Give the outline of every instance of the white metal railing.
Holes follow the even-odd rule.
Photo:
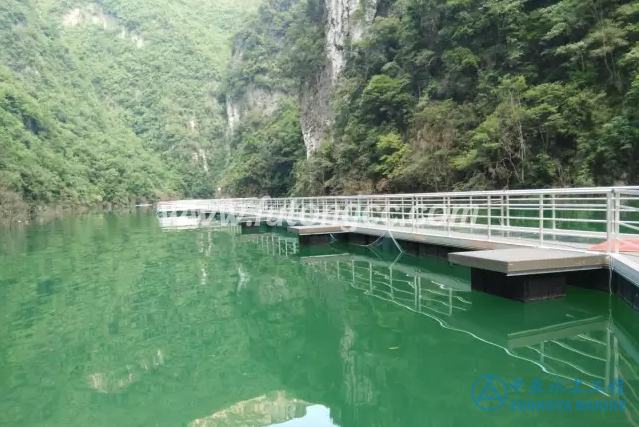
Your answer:
[[[639,252],[639,187],[602,187],[594,188],[487,191],[408,194],[283,198],[257,198],[194,200],[162,202],[158,205],[158,212],[197,211],[215,212],[240,216],[258,216],[264,220],[274,218],[285,219],[289,222],[307,224],[337,224],[352,228],[368,228],[424,234],[437,234],[447,236],[469,236],[477,240],[514,242],[524,245],[543,247],[560,247],[616,253],[635,250]]]

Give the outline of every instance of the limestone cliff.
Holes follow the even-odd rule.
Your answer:
[[[331,119],[330,102],[330,93],[333,86],[333,79],[330,72],[330,68],[326,67],[322,71],[311,77],[310,81],[306,82],[302,88],[300,95],[300,123],[307,152],[307,157],[314,151],[320,147],[321,143],[329,138],[329,132]]]
[[[332,117],[330,102],[330,95],[344,67],[350,43],[359,40],[376,15],[377,0],[324,0],[324,13],[323,22],[325,65],[303,83],[297,95],[300,109],[300,124],[308,156],[320,146],[322,142],[331,138],[329,133]],[[271,114],[285,94],[276,90],[269,90],[249,84],[240,95],[227,94],[226,101],[228,126],[227,141],[227,148],[230,154],[233,132],[245,116],[252,112],[263,114]],[[244,47],[241,39],[236,39],[231,67],[241,64]]]
[[[247,84],[242,91],[232,93],[227,91],[225,100],[226,106],[227,126],[226,141],[226,146],[227,164],[231,157],[233,134],[245,117],[249,114],[271,115],[275,110],[284,93],[276,89],[271,90],[251,84]],[[233,48],[231,63],[231,68],[236,67],[241,67],[243,60],[244,44],[242,38],[236,37]]]
[[[257,113],[265,115],[272,114],[277,107],[279,101],[283,95],[281,92],[268,90],[250,85],[242,95],[238,97],[227,94],[226,99],[226,103],[228,126],[231,133],[237,128],[243,117],[250,113]]]
[[[325,34],[326,38],[326,51],[328,62],[329,71],[332,81],[335,81],[341,72],[344,65],[347,46],[349,42],[354,42],[360,39],[374,18],[376,13],[377,0],[325,0],[326,4]]]
[[[300,119],[308,156],[315,150],[329,137],[329,130],[332,117],[329,101],[331,92],[344,66],[349,44],[360,39],[374,18],[376,13],[377,0],[325,0],[325,18],[324,23],[326,66],[306,83],[300,95]]]

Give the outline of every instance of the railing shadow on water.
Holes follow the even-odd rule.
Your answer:
[[[592,297],[600,301],[603,294],[582,292],[579,297],[526,305],[471,291],[469,279],[460,273],[454,273],[447,263],[433,259],[420,259],[400,253],[389,254],[371,247],[357,247],[338,243],[318,249],[300,248],[295,237],[276,233],[261,233],[241,236],[244,240],[259,246],[263,252],[271,256],[292,257],[304,264],[310,274],[316,277],[320,283],[326,283],[326,279],[351,287],[366,296],[383,300],[432,319],[445,329],[467,335],[486,344],[500,348],[511,357],[533,364],[542,371],[561,380],[572,382],[576,378],[584,379],[582,385],[593,390],[604,386],[606,399],[620,398],[608,391],[613,384],[623,382],[625,392],[623,396],[631,417],[639,422],[639,339],[639,329],[634,312],[613,295],[607,297],[608,305],[590,304]]]

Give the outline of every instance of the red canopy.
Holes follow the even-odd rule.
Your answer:
[[[639,239],[633,238],[635,239],[618,239],[618,247],[620,252],[639,252]],[[609,246],[612,251],[616,250],[615,249],[615,239],[611,239],[596,245],[589,248],[591,250],[603,251],[607,251]]]

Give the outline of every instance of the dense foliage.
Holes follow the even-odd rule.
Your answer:
[[[639,2],[607,1],[525,1],[514,0],[466,1],[402,0],[394,4],[388,16],[377,18],[367,38],[357,45],[352,54],[339,97],[333,144],[324,154],[331,157],[329,191],[339,191],[348,183],[340,176],[355,165],[378,190],[426,190],[561,186],[624,183],[637,183],[639,176],[639,110],[637,102],[639,79],[637,72]]]
[[[290,99],[281,102],[276,112],[270,115],[262,115],[258,113],[253,113],[244,118],[242,125],[238,132],[238,139],[242,141],[235,148],[233,159],[226,174],[224,183],[225,191],[240,196],[267,195],[285,197],[289,190],[294,184],[294,177],[291,172],[297,162],[301,160],[305,152],[299,124],[299,112],[297,104]]]
[[[6,0],[0,7],[0,215],[15,216],[42,205],[120,205],[166,197],[211,197],[220,186],[223,194],[246,195],[327,194],[622,184],[636,184],[639,179],[639,2],[622,0],[490,0],[378,0],[375,19],[360,39],[347,42],[346,65],[331,94],[331,130],[322,147],[306,160],[300,120],[314,112],[300,111],[300,99],[312,92],[313,84],[328,65],[325,51],[327,16],[325,0],[220,0],[215,2],[118,0]],[[224,116],[225,106],[239,109],[239,121],[230,129]]]
[[[258,0],[218,0],[214,2],[184,1],[103,0],[94,2],[83,0],[5,0],[0,6],[0,215],[16,216],[43,205],[88,206],[105,203],[119,205],[171,196],[210,196],[225,160],[221,150],[225,127],[222,109],[216,98],[220,77],[230,58],[230,39],[236,25]]]
[[[286,196],[295,183],[293,169],[303,161],[305,152],[300,125],[298,96],[302,85],[310,73],[322,65],[323,49],[322,28],[309,22],[307,4],[298,0],[270,0],[263,3],[254,17],[246,22],[244,28],[235,35],[234,52],[221,95],[226,96],[225,101],[235,103],[242,112],[238,128],[232,130],[228,143],[230,162],[220,183],[223,193],[238,196],[268,195],[273,196]],[[297,56],[292,52],[301,52]],[[256,102],[254,98],[263,98]]]
[[[450,189],[474,189],[635,184],[639,182],[639,2],[620,0],[549,0],[541,1],[503,0],[387,0],[378,2],[376,19],[364,38],[351,44],[346,68],[333,95],[334,121],[330,139],[307,161],[298,162],[296,183],[290,190],[298,194],[331,194],[380,191],[438,191]],[[281,53],[293,67],[292,75],[307,76],[305,65],[316,66],[307,56],[314,54],[308,39],[300,38],[287,41],[290,48]],[[309,28],[322,28],[324,18],[308,13],[318,1],[308,0],[305,17],[311,17]]]

